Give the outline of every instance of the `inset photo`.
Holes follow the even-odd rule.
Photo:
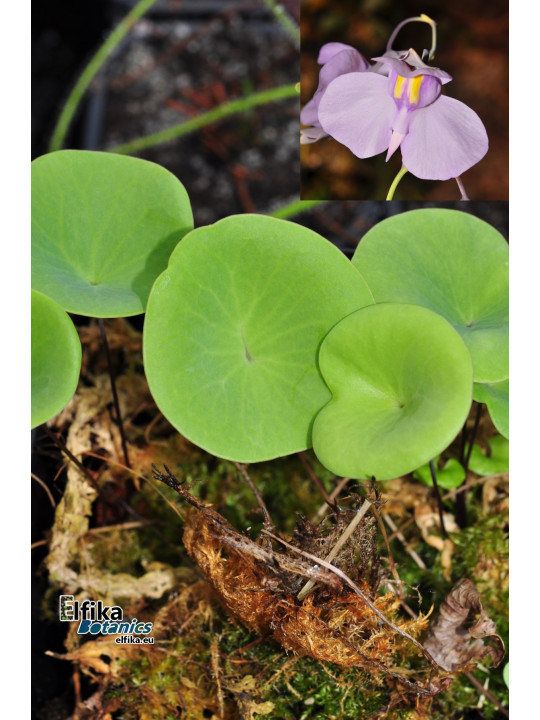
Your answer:
[[[420,5],[410,0],[396,4],[381,0],[359,3],[348,0],[303,0],[301,8],[301,199],[308,200],[402,200],[412,201],[508,200],[508,1],[494,0],[488,16],[481,1],[443,3],[438,0]]]

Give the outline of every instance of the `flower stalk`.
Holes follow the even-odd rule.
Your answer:
[[[406,167],[403,164],[400,170],[394,179],[390,187],[387,195],[386,200],[389,201],[393,200],[394,194],[397,187],[399,183],[403,177],[408,171]]]

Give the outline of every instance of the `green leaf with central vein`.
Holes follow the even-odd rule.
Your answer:
[[[191,441],[218,456],[244,462],[262,461],[308,448],[311,444],[311,425],[317,412],[331,397],[318,369],[317,356],[320,343],[331,328],[346,315],[373,302],[372,296],[359,272],[333,245],[314,232],[290,222],[257,215],[234,216],[191,232],[177,247],[169,260],[169,267],[156,281],[149,299],[144,330],[144,363],[149,385],[158,407],[173,425]]]
[[[475,382],[490,383],[508,379],[508,246],[503,236],[493,227],[468,213],[447,209],[420,209],[394,216],[379,223],[364,236],[355,253],[352,262],[362,273],[373,292],[376,302],[400,302],[421,305],[438,313],[447,319],[461,335],[472,356]]]
[[[345,318],[328,334],[321,346],[319,359],[321,371],[332,392],[332,399],[316,417],[313,430],[314,451],[322,464],[336,474],[360,479],[374,476],[378,480],[389,480],[414,470],[439,454],[449,445],[465,422],[472,400],[472,367],[470,355],[460,336],[443,317],[423,307],[403,304],[383,303],[361,309]]]
[[[144,160],[101,152],[67,150],[47,154],[32,162],[32,287],[54,299],[67,311],[94,317],[120,317],[143,313],[152,284],[156,278],[165,268],[171,252],[184,235],[193,228],[193,218],[187,193],[178,179],[162,167]]]

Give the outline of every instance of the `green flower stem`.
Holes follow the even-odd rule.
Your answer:
[[[49,150],[54,151],[61,149],[64,143],[67,132],[80,102],[90,84],[108,57],[128,33],[136,20],[143,16],[157,0],[140,0],[118,25],[97,51],[81,74],[64,105],[52,135]]]
[[[403,164],[400,170],[394,179],[390,188],[387,195],[386,200],[389,201],[393,199],[394,193],[399,183],[402,178],[408,171],[406,167]]]
[[[270,213],[268,213],[270,216],[282,219],[286,219],[295,215],[299,214],[323,203],[324,201],[319,200],[311,201],[304,201],[300,200],[298,201],[294,201],[277,209]]]
[[[263,0],[264,4],[266,5],[276,18],[278,22],[282,25],[292,38],[298,47],[300,43],[300,31],[296,24],[288,15],[281,5],[275,0]]]
[[[139,138],[127,143],[109,148],[107,151],[122,154],[132,154],[144,149],[172,140],[195,131],[229,116],[246,111],[254,107],[271,102],[298,96],[295,83],[252,94],[246,97],[231,101],[223,104],[191,119],[178,124],[159,132]]]

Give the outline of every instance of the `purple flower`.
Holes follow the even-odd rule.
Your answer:
[[[453,79],[445,71],[426,65],[413,49],[400,52],[390,50],[382,56],[372,59],[382,63],[389,68],[388,78],[372,72],[349,72],[336,77],[326,85],[317,105],[317,118],[323,131],[345,145],[358,157],[367,158],[387,150],[387,160],[400,146],[405,167],[413,174],[422,179],[445,180],[459,176],[482,158],[488,150],[488,139],[484,126],[476,113],[460,101],[441,95],[441,86]]]
[[[323,95],[330,82],[341,75],[354,72],[364,72],[370,68],[369,62],[355,49],[348,45],[337,42],[332,42],[324,45],[319,52],[318,63],[323,65],[320,71],[318,87],[313,97],[302,109],[300,117],[301,123],[309,127],[301,129],[301,143],[305,144],[314,142],[329,135],[322,128],[318,118],[318,106]]]

